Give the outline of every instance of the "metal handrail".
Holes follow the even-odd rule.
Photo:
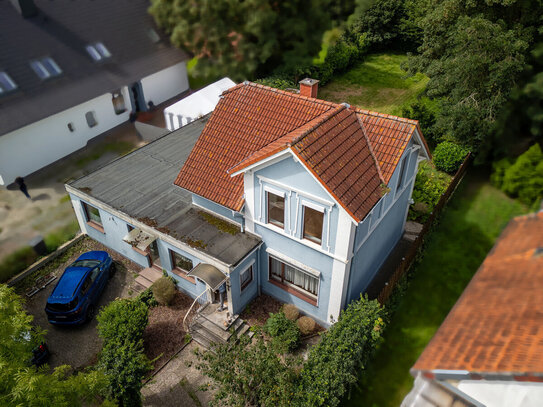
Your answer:
[[[195,304],[202,295],[207,293],[207,289],[206,289],[197,297],[196,297],[188,311],[185,316],[182,323],[183,324],[183,328],[188,332],[188,328],[186,326],[186,320]]]

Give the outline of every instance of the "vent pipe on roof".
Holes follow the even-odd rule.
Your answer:
[[[299,82],[300,86],[300,95],[303,96],[311,98],[317,98],[318,86],[319,81],[315,79],[307,78],[305,78]]]
[[[13,6],[19,13],[22,17],[27,18],[35,16],[38,14],[38,10],[33,0],[9,0]]]

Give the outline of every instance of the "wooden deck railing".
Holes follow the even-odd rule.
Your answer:
[[[381,304],[385,304],[392,293],[395,287],[405,273],[408,271],[421,247],[426,235],[439,214],[449,200],[464,176],[471,160],[471,153],[467,155],[461,166],[456,173],[448,187],[441,197],[425,223],[420,233],[412,244],[405,256],[380,292],[377,298]]]

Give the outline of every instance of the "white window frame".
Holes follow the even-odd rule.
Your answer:
[[[290,210],[289,200],[288,200],[286,191],[282,191],[278,189],[265,185],[264,184],[262,189],[263,193],[261,205],[261,216],[261,221],[268,226],[273,229],[280,232],[285,233],[289,224],[290,218],[289,214]],[[271,193],[284,199],[284,217],[283,228],[282,228],[269,222],[268,206],[268,193]]]
[[[270,254],[268,250],[268,280],[277,280],[272,277],[271,269],[270,267],[271,263],[271,259],[278,261],[283,264],[291,267],[300,272],[317,279],[318,282],[317,287],[317,293],[316,295],[305,290],[299,287],[294,284],[287,281],[281,281],[280,284],[287,286],[316,301],[316,306],[318,307],[319,298],[321,282],[320,273],[316,275],[292,264],[292,263],[284,260],[278,256]]]
[[[307,241],[317,246],[322,247],[324,240],[325,218],[327,214],[326,212],[326,208],[323,206],[307,200],[307,199],[302,198],[300,203],[301,207],[298,209],[301,210],[300,236],[301,240]],[[309,208],[322,213],[323,218],[321,234],[321,240],[320,244],[309,239],[304,238],[304,234],[305,226],[304,228],[305,214],[305,207]]]

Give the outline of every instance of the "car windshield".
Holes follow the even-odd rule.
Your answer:
[[[86,260],[77,260],[69,267],[81,267],[92,268],[100,264],[100,261],[96,260],[90,260],[84,259]]]

